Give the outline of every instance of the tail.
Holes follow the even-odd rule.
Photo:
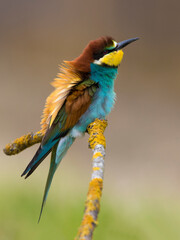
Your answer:
[[[62,159],[66,153],[69,148],[72,144],[75,139],[69,135],[67,135],[67,136],[60,139],[60,140],[52,149],[51,161],[50,166],[49,172],[46,184],[43,199],[40,214],[38,222],[39,223],[47,197],[52,181],[54,174],[56,170]]]
[[[57,168],[58,164],[55,163],[56,155],[57,145],[59,144],[56,144],[52,149],[51,161],[50,166],[49,172],[45,188],[44,193],[43,199],[41,207],[40,216],[39,214],[38,224],[41,218],[42,213],[47,197],[52,181],[54,174]]]
[[[43,147],[41,144],[33,158],[24,171],[21,176],[21,177],[25,175],[26,175],[25,178],[29,177],[39,165],[47,156],[51,151],[53,146],[57,143],[59,139],[57,139],[55,140],[50,142],[44,145]]]

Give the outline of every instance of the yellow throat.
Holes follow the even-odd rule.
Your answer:
[[[99,59],[99,61],[101,64],[105,64],[111,67],[118,67],[121,62],[123,58],[123,54],[124,54],[122,50],[117,50],[119,51],[114,51],[106,55]]]

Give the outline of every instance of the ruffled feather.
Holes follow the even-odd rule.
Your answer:
[[[60,66],[60,73],[57,74],[57,76],[51,84],[56,89],[47,97],[46,102],[42,117],[41,124],[41,130],[44,134],[48,128],[49,127],[50,127],[62,106],[66,98],[73,86],[77,84],[82,81],[82,77],[81,76],[75,69],[71,63],[67,61],[64,61],[63,65]]]

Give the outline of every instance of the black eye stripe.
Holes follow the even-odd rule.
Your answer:
[[[104,55],[109,53],[109,51],[108,50],[104,50],[103,53]]]
[[[94,55],[93,56],[95,60],[97,60],[101,58],[105,55],[115,50],[115,48],[110,50],[107,49],[103,50],[103,51],[98,53],[94,53]]]

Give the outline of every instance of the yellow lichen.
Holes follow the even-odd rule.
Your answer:
[[[93,216],[89,214],[88,214],[84,215],[84,216],[80,229],[79,227],[78,236],[80,233],[80,238],[77,237],[77,238],[74,239],[86,239],[85,237],[93,233],[92,232],[92,231],[94,227],[98,224],[98,222],[94,220]]]
[[[15,140],[11,143],[6,145],[4,149],[3,150],[6,155],[12,155],[17,154],[23,150],[37,143],[41,142],[43,135],[41,131],[34,133],[29,133]]]
[[[98,144],[100,144],[104,146],[105,147],[106,147],[106,143],[105,138],[103,134],[105,129],[107,125],[107,121],[105,120],[96,119],[93,123],[89,124],[88,128],[87,129],[88,132],[90,136],[89,139],[89,145],[91,149],[95,149],[93,148]]]
[[[103,157],[103,156],[100,152],[96,152],[93,156],[93,160],[94,159],[98,157]]]
[[[100,170],[100,167],[93,167],[93,171],[97,171]]]
[[[102,193],[103,183],[103,179],[101,178],[93,178],[90,183],[86,201],[85,203],[85,207],[84,216],[80,227],[77,235],[76,240],[81,240],[92,239],[92,235],[95,227],[96,227],[97,223],[97,219],[100,208],[100,201]],[[103,134],[105,129],[107,125],[107,121],[103,120],[96,119],[95,121],[88,126],[87,130],[90,136],[89,137],[89,145],[91,149],[94,149],[97,144],[101,144],[105,147],[106,145],[105,138]],[[101,152],[97,152],[93,155],[93,159],[95,159],[98,157],[103,157],[102,153]],[[93,172],[97,171],[101,169],[98,167],[93,167]]]
[[[83,219],[80,227],[78,233],[79,238],[76,239],[82,239],[79,237],[84,237],[90,235],[88,234],[92,234],[92,231],[98,223],[96,218],[95,220],[93,216],[97,216],[100,208],[100,200],[102,192],[103,182],[103,180],[101,179],[96,178],[92,180],[91,181],[89,185],[89,190],[87,195],[87,199],[85,205],[85,211]]]
[[[99,200],[101,196],[102,186],[103,188],[103,180],[99,178],[94,178],[96,179],[92,179],[89,185],[88,198],[86,199],[97,199]]]

